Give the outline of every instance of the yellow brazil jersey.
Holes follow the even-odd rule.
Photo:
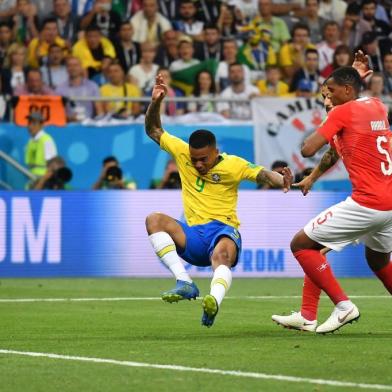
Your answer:
[[[263,167],[254,165],[244,159],[234,155],[221,154],[221,160],[205,175],[200,175],[191,162],[188,144],[180,139],[164,131],[160,139],[160,144],[161,148],[171,154],[177,163],[182,184],[182,195],[185,215],[187,222],[190,226],[208,223],[213,220],[217,220],[234,227],[238,228],[240,223],[236,213],[239,183],[243,180],[249,180],[255,182],[257,175]]]

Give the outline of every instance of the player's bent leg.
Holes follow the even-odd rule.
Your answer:
[[[366,246],[365,251],[366,258],[369,266],[375,274],[381,281],[390,294],[392,294],[392,263],[390,260],[390,253],[384,253],[373,250]]]
[[[146,219],[146,227],[153,249],[164,265],[168,267],[177,280],[176,285],[173,289],[162,293],[162,299],[167,302],[176,302],[187,299],[196,299],[199,295],[199,290],[186,271],[182,262],[177,253],[177,247],[183,249],[186,243],[186,237],[182,228],[176,220],[166,215],[159,213],[152,213]]]
[[[213,325],[216,316],[219,310],[220,305],[232,282],[232,277],[231,268],[236,262],[238,253],[237,246],[233,240],[228,237],[224,236],[220,238],[215,247],[211,257],[211,262],[214,273],[211,284],[210,294],[206,295],[203,299],[202,306],[203,306],[202,325],[209,327]]]

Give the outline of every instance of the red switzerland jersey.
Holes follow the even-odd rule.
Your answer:
[[[337,150],[348,172],[353,188],[352,198],[362,206],[378,210],[392,210],[392,134],[390,130],[385,106],[379,99],[375,98],[364,97],[335,107],[329,112],[327,118],[317,131],[329,141]]]

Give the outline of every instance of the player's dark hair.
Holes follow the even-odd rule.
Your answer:
[[[210,131],[202,129],[194,131],[190,136],[189,139],[189,143],[190,147],[197,149],[203,148],[207,146],[211,146],[215,147],[216,145],[216,139],[214,134]]]
[[[357,70],[356,70],[350,66],[342,67],[337,69],[332,73],[328,79],[333,78],[336,84],[341,86],[348,85],[352,86],[357,93],[361,91],[362,83],[361,78]]]
[[[105,160],[104,158],[102,162],[103,166],[110,162],[114,162],[118,164],[118,161],[116,157],[112,156],[109,156],[105,158]]]
[[[288,165],[289,164],[285,161],[277,160],[278,161],[274,161],[271,166],[271,170],[275,170],[275,169],[283,167],[287,167]]]

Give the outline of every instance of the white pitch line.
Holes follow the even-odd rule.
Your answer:
[[[304,383],[333,386],[338,387],[344,387],[379,390],[392,390],[392,385],[371,384],[347,382],[334,380],[318,379],[299,377],[251,372],[247,372],[231,370],[200,368],[172,365],[154,364],[130,361],[124,361],[111,359],[88,357],[62,355],[50,353],[28,352],[3,349],[0,349],[0,354],[11,355],[17,355],[33,357],[41,357],[55,359],[96,363],[109,364],[130,367],[146,368],[166,370],[212,374],[257,379],[263,379],[287,382]]]
[[[161,297],[105,297],[91,298],[85,297],[87,298],[0,298],[0,303],[21,303],[44,302],[92,302],[101,301],[105,302],[128,301],[149,301],[162,300]],[[268,300],[291,299],[296,299],[303,298],[300,296],[275,296],[231,296],[225,297],[225,300]],[[349,297],[352,299],[392,299],[392,296],[388,295],[354,295]],[[326,299],[326,296],[320,297]]]

